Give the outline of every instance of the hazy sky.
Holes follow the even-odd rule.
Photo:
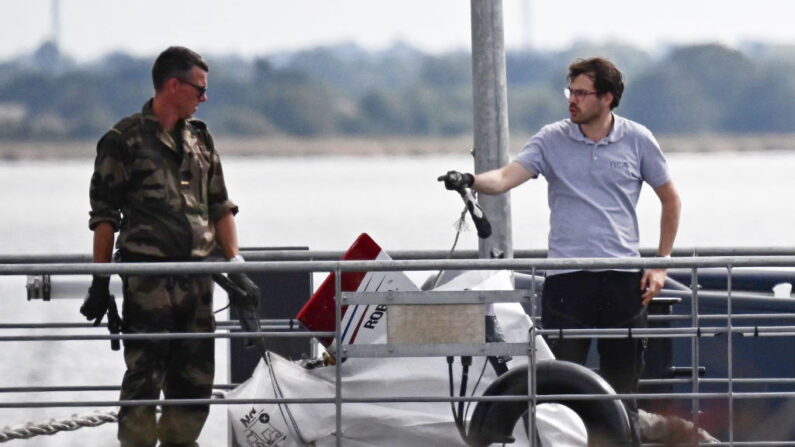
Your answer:
[[[60,32],[63,50],[81,60],[95,58],[109,51],[120,49],[139,55],[154,54],[170,44],[182,44],[207,53],[233,52],[247,56],[351,40],[369,49],[383,48],[399,39],[429,51],[470,47],[469,0],[197,0],[186,1],[156,0],[60,0],[61,23]],[[759,40],[795,44],[795,28],[792,24],[795,2],[788,0],[604,0],[503,0],[506,44],[515,48],[528,40],[537,48],[562,48],[577,40],[592,39],[597,41],[618,40],[649,49],[664,43],[722,42],[733,45],[744,40]],[[0,61],[34,49],[52,34],[51,11],[53,0],[0,0]]]

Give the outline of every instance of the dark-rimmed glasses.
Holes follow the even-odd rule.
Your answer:
[[[573,95],[573,97],[578,100],[582,100],[589,95],[599,93],[595,91],[589,91],[581,89],[564,88],[563,92],[566,99],[570,99]]]
[[[197,91],[199,99],[205,95],[207,91],[207,87],[203,86],[197,85],[187,80],[177,78],[179,81],[192,87]]]

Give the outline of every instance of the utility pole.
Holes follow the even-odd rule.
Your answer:
[[[60,19],[60,0],[51,0],[51,41],[58,51],[62,50],[61,49],[61,45],[60,38],[61,40]]]
[[[509,163],[508,146],[509,141],[507,102],[507,90],[502,0],[471,0],[472,53],[475,173],[479,173],[499,168]],[[492,235],[488,239],[479,241],[479,258],[489,258],[494,248],[499,250],[505,258],[513,258],[510,200],[510,192],[494,196],[482,194],[477,199],[491,223]]]

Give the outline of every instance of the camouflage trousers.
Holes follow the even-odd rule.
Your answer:
[[[127,369],[121,386],[120,400],[158,400],[162,391],[165,399],[211,398],[214,373],[214,338],[173,340],[124,340],[124,357]],[[123,278],[124,290],[123,312],[124,334],[178,332],[214,332],[215,326],[212,305],[213,283],[209,275],[128,275]],[[193,447],[209,414],[209,405],[164,405],[160,419],[156,419],[155,406],[126,406],[119,409],[118,438],[123,447],[154,447],[159,438],[162,446]]]

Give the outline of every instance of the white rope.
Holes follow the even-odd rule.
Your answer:
[[[5,426],[0,431],[0,443],[18,439],[29,439],[38,436],[51,435],[64,431],[72,431],[86,427],[95,427],[107,423],[118,423],[118,409],[106,411],[96,411],[92,413],[84,415],[80,415],[74,414],[69,418],[58,420],[52,419],[45,423],[38,423],[29,422],[19,426],[13,427]],[[225,399],[226,392],[219,390],[213,390],[212,398],[217,399]]]
[[[0,443],[18,439],[28,439],[36,436],[51,435],[63,431],[73,431],[85,427],[95,427],[107,423],[116,423],[118,420],[118,410],[100,411],[85,415],[72,415],[71,418],[57,420],[53,419],[48,422],[38,424],[30,422],[13,428],[7,426],[0,430]]]

